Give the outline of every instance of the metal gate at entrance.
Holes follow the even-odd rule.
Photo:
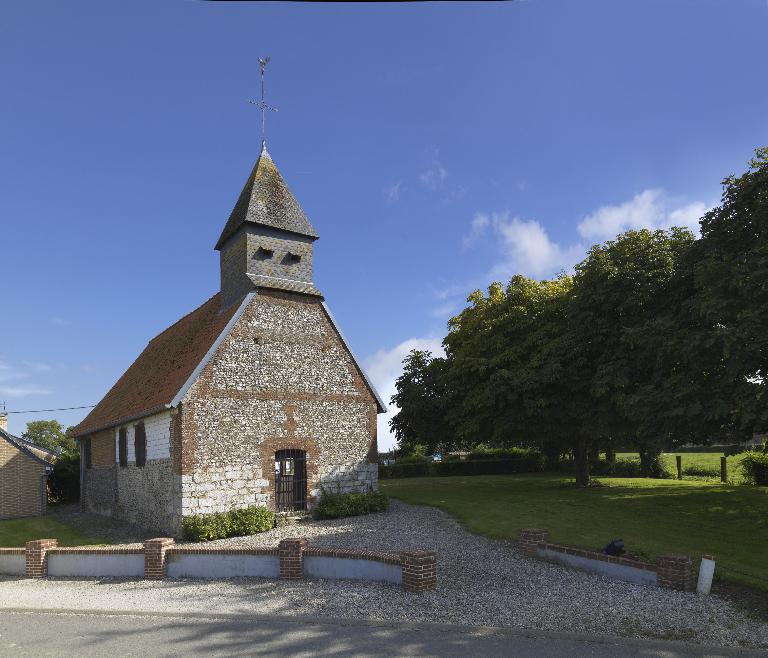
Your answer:
[[[289,449],[290,450],[280,450],[275,453],[275,507],[277,512],[302,511],[306,510],[307,494],[306,461],[306,451]]]

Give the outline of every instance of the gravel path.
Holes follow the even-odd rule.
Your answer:
[[[0,579],[0,607],[48,607],[159,611],[247,612],[253,614],[289,614],[486,625],[580,633],[689,640],[709,644],[768,648],[768,624],[753,619],[718,596],[704,597],[621,582],[525,557],[512,542],[488,539],[468,533],[453,518],[434,508],[408,506],[395,500],[389,513],[331,521],[302,523],[246,538],[233,538],[209,543],[222,546],[275,546],[281,538],[305,536],[313,546],[359,548],[393,551],[409,548],[428,548],[438,550],[438,588],[419,595],[406,594],[400,587],[374,583],[310,580],[298,584],[256,579],[207,582],[184,580],[158,582],[138,581],[84,581],[65,579],[42,581]]]

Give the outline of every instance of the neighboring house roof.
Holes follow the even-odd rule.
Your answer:
[[[118,381],[80,424],[74,428],[73,436],[79,437],[179,405],[190,386],[194,383],[224,339],[257,293],[251,292],[238,304],[233,304],[224,312],[219,311],[220,304],[218,293],[197,309],[183,318],[153,339]],[[386,412],[386,407],[370,381],[325,303],[323,307],[375,399],[379,412]]]
[[[216,245],[215,249],[219,250],[229,237],[235,234],[243,224],[250,223],[279,229],[316,239],[318,236],[298,202],[291,192],[271,158],[264,143],[258,159],[235,205]]]
[[[218,293],[201,306],[184,317],[150,341],[144,350],[104,397],[80,424],[75,427],[73,436],[80,436],[154,413],[167,408],[201,362],[240,306],[235,304],[221,313]]]
[[[25,439],[12,435],[5,430],[0,429],[0,438],[5,440],[33,459],[51,468],[58,457],[56,453]]]

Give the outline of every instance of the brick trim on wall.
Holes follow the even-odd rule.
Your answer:
[[[303,554],[307,547],[308,543],[305,538],[299,538],[297,539],[285,539],[280,542],[278,547],[280,560],[280,579],[289,580],[299,580],[304,578]]]
[[[417,550],[415,551],[405,551],[400,554],[402,569],[403,586],[406,592],[421,592],[434,589],[436,587],[437,567],[437,554],[433,551]]]
[[[525,554],[532,557],[538,557],[539,549],[567,554],[592,560],[625,566],[656,573],[658,586],[665,588],[689,592],[694,591],[696,586],[696,572],[692,558],[688,555],[674,554],[657,556],[656,565],[628,558],[611,556],[596,552],[548,543],[548,530],[539,528],[525,528],[520,531],[518,543]]]
[[[268,504],[269,509],[275,510],[275,453],[280,450],[303,450],[306,454],[306,470],[307,502],[313,505],[316,501],[316,497],[309,494],[320,487],[318,467],[319,451],[317,443],[313,439],[297,437],[295,435],[296,422],[293,416],[295,405],[285,403],[284,408],[287,418],[285,425],[287,436],[262,440],[259,447],[262,478],[268,482],[266,490],[262,489],[262,493],[266,493],[270,496]]]
[[[40,539],[27,542],[25,553],[25,576],[29,578],[41,578],[47,576],[48,570],[48,551],[52,548],[56,547],[58,543],[58,539]]]
[[[609,563],[621,565],[643,570],[652,571],[656,571],[656,567],[652,564],[628,558],[622,557],[611,556],[596,552],[579,549],[548,543],[539,543],[538,547],[545,550],[596,560]]]
[[[280,554],[278,548],[231,548],[208,546],[174,546],[166,550],[166,555],[173,554],[173,555],[188,554],[209,554],[232,555],[263,555],[276,556]]]
[[[658,583],[661,587],[688,592],[694,591],[696,587],[696,576],[691,557],[687,555],[675,554],[657,556],[656,567]]]
[[[107,546],[105,547],[56,547],[48,550],[48,554],[70,554],[95,555],[116,554],[120,555],[125,554],[144,554],[144,548],[140,547],[121,547]]]
[[[148,540],[144,542],[144,579],[162,579],[166,578],[167,574],[166,551],[176,543],[173,538],[157,538]]]
[[[387,564],[400,565],[402,562],[400,554],[354,549],[335,549],[313,548],[308,548],[304,550],[304,557],[323,557],[349,559],[370,560]]]

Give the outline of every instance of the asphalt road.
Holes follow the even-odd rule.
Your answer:
[[[655,658],[742,656],[757,656],[766,654],[727,650],[720,651],[653,641],[581,639],[497,629],[456,629],[437,625],[417,626],[337,620],[314,621],[303,619],[228,616],[213,618],[185,615],[14,612],[1,611],[0,616],[0,656],[82,656],[86,657],[105,656],[238,656],[441,656],[456,657],[479,656],[512,656],[546,658],[581,656],[607,657],[620,656]]]

